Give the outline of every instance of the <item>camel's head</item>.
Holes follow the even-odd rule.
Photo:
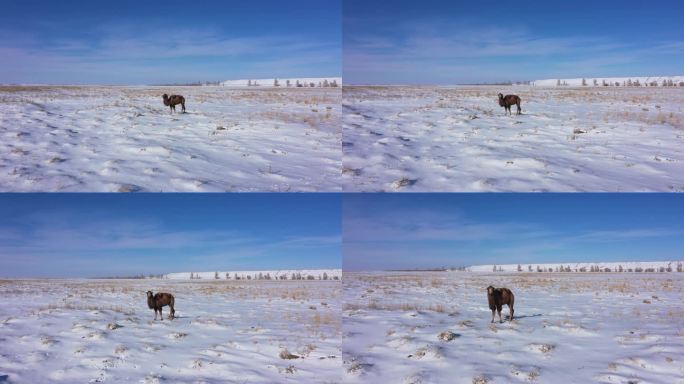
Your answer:
[[[168,94],[164,94],[162,95],[163,99],[168,99]]]
[[[488,286],[490,287],[487,287],[487,291],[488,295],[493,295],[493,294],[495,290],[496,289],[492,286]]]
[[[153,292],[151,291],[147,291],[147,296],[148,298],[152,298],[153,296]]]

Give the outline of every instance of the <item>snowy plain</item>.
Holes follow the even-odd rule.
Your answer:
[[[546,383],[624,383],[684,384],[684,309],[684,273],[616,274],[594,273],[529,273],[401,272],[349,273],[345,271],[344,280],[343,338],[344,382],[357,383],[377,382],[410,384],[427,383],[456,383],[479,384],[531,382]],[[511,288],[515,296],[515,315],[513,322],[492,322],[485,291],[488,285]],[[508,316],[508,309],[505,305],[502,314]]]
[[[0,378],[9,383],[278,383],[333,383],[341,380],[341,281],[183,281],[182,280],[0,280]],[[154,311],[147,308],[146,290],[169,292],[175,295],[176,318],[168,320],[168,307],[163,308],[164,320],[154,321]]]
[[[684,191],[684,88],[642,87],[563,87],[559,88],[522,86],[506,87],[482,86],[434,87],[402,86],[354,86],[343,89],[343,187],[345,191],[458,191],[464,192],[541,191]],[[520,95],[523,115],[506,116],[497,99],[497,93]]]
[[[217,86],[168,87],[45,87],[0,86],[0,137],[4,144],[0,149],[0,191],[154,192],[183,191],[189,192],[316,191],[339,191],[341,159],[341,90],[332,88],[284,88],[262,87],[239,89]],[[160,98],[163,93],[184,95],[188,113],[171,114]]]

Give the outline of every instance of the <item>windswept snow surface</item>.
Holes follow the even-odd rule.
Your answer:
[[[537,272],[538,268],[545,272],[550,270],[558,272],[562,267],[563,271],[569,268],[569,272],[590,272],[591,267],[597,270],[595,272],[602,272],[610,269],[606,272],[633,272],[639,269],[643,272],[649,269],[659,272],[662,270],[665,272],[681,272],[684,265],[684,261],[647,261],[641,262],[626,261],[622,262],[601,262],[591,263],[587,262],[573,263],[552,263],[530,264],[526,263],[516,264],[486,265],[478,265],[465,268],[470,272],[493,272],[494,267],[501,272],[517,272],[520,265],[521,272],[533,271]]]
[[[595,87],[565,88],[469,86],[449,87],[345,87],[343,93],[343,187],[345,191],[460,191],[465,192],[542,191],[684,191],[684,88],[607,88]],[[518,94],[522,100],[523,115],[504,116],[504,109],[498,105],[497,95],[499,93]]]
[[[306,270],[299,269],[295,270],[270,270],[248,271],[223,271],[201,272],[184,272],[170,273],[163,276],[168,279],[189,279],[193,278],[206,279],[235,280],[236,275],[242,280],[247,280],[248,277],[255,280],[265,280],[267,275],[273,280],[293,280],[291,276],[300,277],[305,281],[310,275],[314,280],[331,279],[342,279],[342,269],[318,269]]]
[[[341,378],[341,281],[265,281],[253,282],[141,280],[2,280],[0,284],[0,376],[8,383],[265,383],[339,382]],[[154,321],[154,312],[146,306],[146,290],[172,293],[175,297],[176,319],[168,320],[168,307],[163,308],[164,320]]]
[[[223,87],[0,87],[0,137],[4,145],[0,149],[0,191],[85,191],[89,192],[168,191],[208,192],[213,191],[339,191],[341,162],[340,89],[234,89]],[[185,95],[187,114],[170,114],[161,97],[163,93]]]
[[[684,273],[642,274],[536,274],[474,274],[466,272],[418,273],[344,273],[343,339],[344,383],[453,383],[457,384],[512,383],[621,383],[684,384],[684,334],[683,311]],[[515,315],[513,322],[492,323],[486,293],[488,285],[511,288],[515,296]],[[504,306],[502,315],[508,315],[508,308]]]
[[[322,87],[325,81],[329,83],[335,82],[339,88],[342,86],[342,78],[338,77],[330,77],[326,78],[277,78],[280,88],[287,88],[287,81],[289,80],[292,87],[296,87],[297,81],[304,87],[309,87],[312,82],[315,87]],[[221,82],[221,86],[234,87],[249,87],[251,81],[252,87],[274,87],[276,78],[265,78],[263,79],[247,79],[229,80]]]

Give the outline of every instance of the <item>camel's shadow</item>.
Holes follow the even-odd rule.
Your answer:
[[[516,315],[514,316],[514,320],[522,319],[527,318],[540,317],[543,315],[541,314],[535,314],[531,315],[525,315],[519,316],[521,315]],[[509,318],[510,320],[510,315],[506,316],[507,321]]]

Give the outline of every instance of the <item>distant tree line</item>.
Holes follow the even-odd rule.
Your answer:
[[[660,82],[654,80],[649,82],[641,83],[639,79],[633,80],[630,78],[621,82],[617,81],[602,79],[600,86],[607,87],[642,87],[640,86],[649,87],[684,87],[684,81],[676,82],[672,79],[664,79]],[[566,80],[557,79],[556,86],[569,86]],[[581,86],[589,86],[586,78],[582,78]],[[599,86],[599,83],[597,79],[593,79],[592,82],[593,86]]]
[[[232,275],[227,271],[223,276],[219,272],[215,272],[213,278],[215,280],[271,280],[339,280],[339,276],[329,276],[326,271],[316,276],[309,274],[303,274],[300,272],[294,272],[289,275],[288,274],[272,275],[269,273],[260,272],[252,274],[241,274],[235,273]],[[198,273],[190,272],[190,279],[202,279],[202,276]]]
[[[481,82],[475,83],[461,84],[464,85],[472,85],[477,86],[490,85],[494,86],[495,85],[502,86],[523,85],[529,85],[533,82],[529,80],[521,81],[512,81],[508,80],[510,81],[492,82]]]
[[[141,274],[136,274],[138,275],[120,276],[116,276],[96,277],[91,278],[93,279],[167,279],[168,277],[164,274],[147,274],[149,275]]]
[[[317,83],[311,82],[300,82],[300,80],[296,80],[294,84],[288,79],[285,83],[285,87],[295,87],[300,88],[311,87],[311,88],[315,87],[326,88],[331,87],[335,88],[340,86],[339,85],[336,80],[329,81],[327,78]],[[257,80],[253,80],[249,79],[248,82],[248,86],[260,86]],[[278,78],[275,78],[272,85],[275,87],[280,87],[281,84]]]
[[[531,264],[527,265],[527,272],[603,272],[616,272],[653,273],[662,273],[675,271],[670,262],[667,266],[653,267],[649,267],[645,268],[641,267],[628,268],[621,265],[613,268],[601,266],[599,264],[591,265],[588,268],[585,266],[577,268],[571,268],[570,265],[560,265],[553,267],[537,265],[535,269]],[[676,264],[676,272],[684,272],[684,268],[681,261]],[[503,272],[502,266],[493,265],[492,270],[494,272]],[[521,264],[517,264],[517,272],[523,272],[524,269]]]

